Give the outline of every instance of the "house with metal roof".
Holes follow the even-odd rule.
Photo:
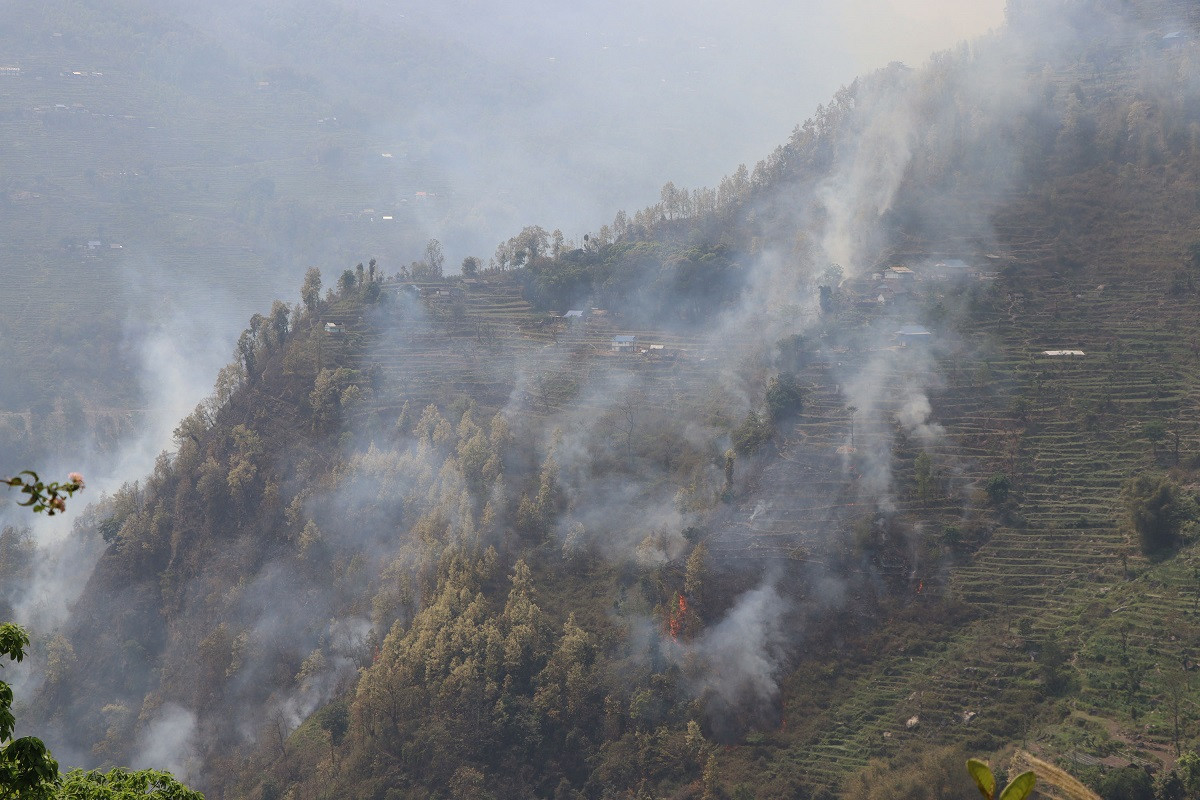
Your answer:
[[[902,344],[907,344],[919,341],[927,341],[932,337],[932,333],[924,327],[916,325],[908,325],[902,327],[896,331],[897,340]]]
[[[627,353],[632,353],[636,352],[637,337],[630,335],[619,335],[613,337],[611,343],[611,349],[614,352]]]

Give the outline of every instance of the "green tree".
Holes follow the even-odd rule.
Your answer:
[[[275,300],[272,305],[271,313],[269,317],[272,332],[274,336],[275,344],[281,348],[285,343],[289,332],[289,320],[291,313],[290,307],[285,303],[279,300]]]
[[[59,780],[58,765],[42,741],[35,737],[12,738],[16,722],[12,709],[14,695],[10,685],[0,680],[0,800],[40,800],[53,797],[55,788]],[[0,624],[0,655],[20,663],[25,655],[25,649],[30,643],[25,629],[11,623]]]
[[[984,489],[987,495],[989,501],[994,507],[1003,504],[1008,498],[1011,488],[1011,481],[1007,476],[1000,473],[996,473],[991,476],[985,484]]]
[[[340,367],[334,370],[322,369],[314,381],[314,387],[309,396],[313,426],[317,431],[331,430],[342,417],[344,400],[353,400],[353,396],[347,396],[346,392],[359,378],[359,374],[355,371]]]
[[[707,546],[703,541],[696,544],[688,558],[685,567],[684,592],[689,613],[698,619],[705,609],[705,590],[709,577],[709,570],[708,566],[709,554]]]
[[[344,701],[336,701],[323,708],[317,716],[320,727],[329,735],[331,755],[333,761],[336,748],[341,746],[349,729],[350,720],[349,705]]]
[[[819,287],[819,305],[820,309],[823,314],[832,314],[836,309],[836,302],[833,290],[831,287],[823,285]]]
[[[461,266],[461,274],[467,277],[473,277],[479,272],[480,266],[480,259],[473,256],[469,256],[463,259]]]
[[[549,234],[539,226],[527,226],[516,236],[509,240],[509,249],[513,266],[518,267],[538,261],[547,247]]]
[[[799,413],[803,409],[804,391],[792,373],[782,372],[769,381],[765,396],[765,401],[769,416],[773,422],[778,422]]]
[[[320,299],[320,292],[322,285],[321,274],[319,269],[315,267],[311,267],[306,271],[303,284],[301,290],[301,295],[302,301],[310,314],[315,313]]]
[[[354,272],[349,269],[345,269],[338,279],[338,285],[340,294],[344,297],[350,297],[356,285],[356,277]]]
[[[1173,543],[1184,514],[1177,484],[1164,475],[1142,474],[1129,479],[1124,485],[1122,495],[1125,501],[1129,520],[1138,537],[1143,552],[1150,553],[1164,549]]]
[[[428,266],[428,275],[430,278],[441,279],[443,276],[443,268],[445,259],[441,243],[436,239],[431,239],[426,243],[424,263]]]
[[[1193,750],[1189,750],[1182,755],[1177,762],[1176,769],[1183,784],[1185,793],[1188,798],[1200,797],[1200,754]]]
[[[1098,787],[1099,793],[1106,800],[1154,800],[1154,793],[1153,784],[1148,773],[1140,767],[1130,766],[1112,770],[1105,774]]]
[[[772,427],[769,421],[753,411],[749,411],[742,423],[732,432],[733,449],[736,453],[742,455],[748,455],[756,450],[770,439],[773,433]]]
[[[715,753],[710,753],[704,767],[701,782],[702,800],[718,800],[720,795],[720,791],[717,759]]]
[[[477,769],[468,765],[462,765],[455,771],[449,782],[452,797],[456,800],[494,800],[495,795],[487,790],[487,777]]]

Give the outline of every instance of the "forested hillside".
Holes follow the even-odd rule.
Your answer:
[[[576,244],[530,225],[461,278],[438,279],[440,247],[404,268],[374,261],[308,272],[299,299],[253,316],[211,397],[182,422],[151,475],[91,505],[72,535],[105,551],[63,630],[36,637],[35,697],[21,713],[65,762],[170,766],[211,797],[528,798],[966,797],[965,755],[1007,759],[1017,744],[1080,775],[1107,799],[1197,797],[1195,691],[1200,444],[1200,50],[1192,8],[1168,3],[1073,0],[1011,6],[1004,30],[912,69],[897,64],[850,84],[754,169],[739,169],[711,190],[664,186],[659,204],[615,219]],[[22,530],[0,537],[0,586],[47,586]]]

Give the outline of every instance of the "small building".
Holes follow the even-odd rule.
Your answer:
[[[345,331],[345,326],[338,323],[332,322],[327,322],[324,326],[325,333],[329,335],[342,335]]]
[[[612,352],[625,353],[632,353],[636,352],[637,337],[629,335],[619,335],[613,337],[611,341],[611,348]]]
[[[1067,349],[1065,350],[1049,350],[1043,351],[1044,355],[1052,357],[1081,357],[1085,356],[1085,352],[1077,349]]]
[[[965,279],[973,276],[977,274],[977,270],[969,264],[961,259],[946,259],[946,260],[935,263],[934,268],[941,277],[946,279],[955,280]]]
[[[932,333],[924,327],[913,325],[903,327],[896,331],[896,336],[899,342],[904,345],[916,342],[927,341],[932,338]]]
[[[584,310],[578,309],[573,309],[567,311],[562,317],[569,322],[577,322],[583,320],[586,315]]]
[[[914,281],[916,276],[915,272],[910,268],[903,266],[894,266],[888,268],[884,273],[885,280],[907,283]]]
[[[102,244],[100,240],[89,240],[87,243],[87,248],[91,250],[95,250],[101,248]]]

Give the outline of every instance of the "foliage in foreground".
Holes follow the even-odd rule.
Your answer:
[[[202,794],[188,788],[168,773],[151,769],[135,771],[117,768],[108,772],[73,770],[63,779],[59,773],[58,763],[41,740],[31,735],[10,741],[16,722],[11,709],[14,700],[13,691],[6,682],[0,681],[0,800],[128,800],[156,798],[160,800],[203,800]],[[0,653],[17,662],[22,661],[30,639],[24,629],[12,623],[0,624]]]
[[[72,770],[64,780],[60,777],[58,764],[41,739],[29,736],[11,740],[16,722],[12,709],[14,694],[9,683],[0,680],[0,800],[134,800],[138,798],[158,798],[162,800],[204,800],[202,795],[178,782],[170,773],[153,770],[131,771],[117,767],[109,772]],[[80,473],[71,473],[67,482],[44,484],[35,472],[26,469],[15,477],[2,481],[10,486],[21,486],[28,498],[18,505],[30,507],[33,512],[51,515],[65,511],[63,495],[70,497],[85,486]],[[0,627],[0,654],[20,663],[30,642],[28,632],[14,623],[2,623]]]
[[[84,480],[81,474],[74,472],[70,473],[67,481],[46,483],[41,480],[37,472],[30,470],[26,470],[10,478],[0,479],[0,482],[14,488],[20,487],[20,492],[26,496],[17,505],[29,507],[36,513],[45,512],[49,517],[65,511],[65,497],[70,497],[84,488]]]
[[[170,773],[150,769],[137,771],[116,768],[108,772],[74,770],[68,773],[54,797],[59,800],[203,800],[203,796],[198,792],[190,789],[175,779]]]
[[[0,800],[36,800],[53,796],[53,790],[58,781],[58,765],[41,740],[34,737],[11,738],[16,724],[12,709],[14,698],[11,686],[0,680]],[[5,623],[0,626],[0,654],[18,663],[24,659],[25,649],[29,644],[29,637],[25,630],[11,623]]]
[[[1037,778],[1033,771],[1026,771],[1013,778],[997,796],[997,783],[991,769],[987,764],[977,759],[972,758],[967,761],[967,769],[983,797],[987,800],[1025,800],[1033,790]]]

